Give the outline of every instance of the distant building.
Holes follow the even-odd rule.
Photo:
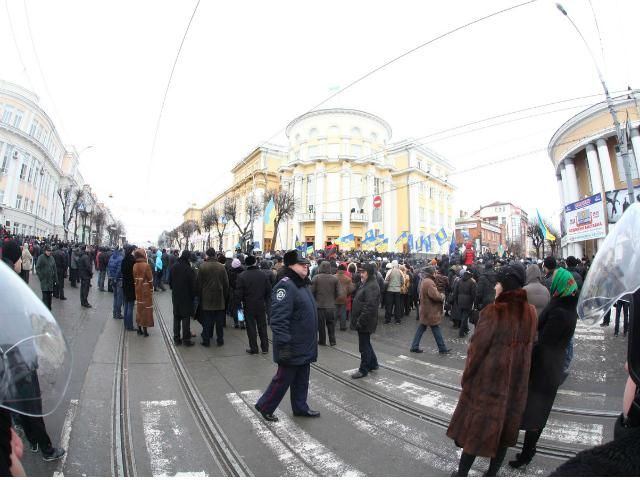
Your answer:
[[[528,244],[527,229],[529,224],[528,219],[528,214],[521,208],[509,202],[495,202],[485,206],[482,206],[470,216],[479,219],[487,223],[504,227],[504,234],[505,250],[510,252],[512,243],[520,246],[522,255],[526,255],[528,251]]]
[[[554,166],[561,203],[561,243],[563,256],[590,257],[596,253],[611,225],[617,221],[629,204],[623,164],[612,119],[605,101],[594,105],[572,117],[559,128],[549,142],[548,154]],[[614,107],[623,130],[627,121],[630,132],[629,151],[632,181],[635,189],[636,200],[640,202],[640,108],[638,102],[638,89],[613,99]],[[600,205],[592,201],[599,193],[601,200]]]
[[[456,244],[461,245],[468,241],[472,242],[476,254],[493,253],[498,252],[498,247],[502,246],[505,252],[507,249],[505,230],[505,226],[486,222],[478,218],[462,217],[455,221],[455,226]]]

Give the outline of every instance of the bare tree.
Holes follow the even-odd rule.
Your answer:
[[[100,246],[102,239],[103,229],[105,225],[106,221],[106,212],[101,207],[97,207],[96,211],[92,214],[93,222],[95,223],[96,231],[96,245]]]
[[[516,241],[509,243],[509,252],[513,255],[518,258],[522,257],[522,246],[520,242],[514,242]]]
[[[244,221],[240,218],[240,214],[238,206],[239,198],[235,196],[225,199],[224,208],[224,215],[227,219],[231,219],[237,228],[240,234],[240,245],[245,250],[250,250],[245,253],[251,253],[251,248],[247,248],[247,242],[252,236],[252,228],[253,222],[259,215],[261,207],[260,202],[255,199],[253,195],[249,195],[244,202]]]
[[[178,234],[182,235],[182,239],[185,243],[185,249],[189,247],[189,240],[192,235],[197,232],[200,233],[200,227],[199,223],[193,220],[188,220],[180,224],[177,228]],[[178,244],[180,249],[182,249],[181,239],[178,239]]]
[[[531,242],[536,251],[536,258],[540,258],[540,254],[539,256],[541,245],[543,249],[543,257],[544,255],[544,237],[541,229],[538,224],[534,224],[528,226],[526,234],[531,240]]]
[[[212,215],[213,221],[213,225],[216,229],[218,236],[218,251],[221,252],[223,251],[223,236],[228,224],[226,217],[223,215],[221,216],[218,211],[214,206],[210,211]]]
[[[279,225],[282,221],[292,218],[295,213],[295,199],[291,191],[285,190],[268,190],[265,194],[265,205],[272,199],[273,201],[275,213],[273,223],[273,234],[271,244],[271,250],[275,250],[275,248]]]
[[[214,207],[202,213],[202,226],[203,230],[207,233],[207,237],[206,248],[210,248],[210,233],[212,228],[217,220],[217,214],[215,211],[215,207]]]
[[[556,239],[552,241],[547,239],[547,244],[549,245],[550,251],[552,256],[556,256],[558,252],[560,245],[560,240],[561,236],[557,229],[545,218],[544,221],[549,231]],[[543,254],[544,256],[544,251]]]
[[[69,226],[75,214],[77,219],[77,210],[83,198],[83,190],[75,188],[70,185],[58,188],[57,193],[62,206],[62,224],[64,231],[64,240],[68,242]]]

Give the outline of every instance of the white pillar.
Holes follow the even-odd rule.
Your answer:
[[[631,129],[631,139],[633,148],[633,152],[637,168],[637,171],[640,175],[640,133],[638,128]],[[634,160],[630,158],[631,161]]]
[[[563,197],[565,206],[570,203],[571,203],[568,185],[567,175],[565,165],[563,161],[560,166],[560,171],[562,183]]]
[[[574,158],[566,158],[564,162],[567,176],[569,196],[570,196],[570,203],[577,202],[579,199],[579,192],[575,167]]]
[[[393,213],[395,210],[395,205],[392,199],[392,191],[391,193],[392,183],[390,176],[383,181],[382,197],[383,201],[383,228],[384,234],[389,240],[389,250],[392,250],[392,242],[395,242],[396,238],[392,238],[395,230],[393,227]]]
[[[556,175],[557,183],[559,194],[560,201],[563,211],[564,211],[565,202],[564,195],[564,189],[562,177],[558,172]]]
[[[297,173],[294,177],[294,196],[296,208],[295,209],[295,214],[293,218],[294,238],[297,234],[300,242],[304,243],[304,238],[302,237],[301,224],[299,218],[300,213],[303,211],[302,188],[303,176]]]
[[[414,241],[419,234],[420,227],[419,220],[419,185],[414,179],[413,182],[410,178],[409,195],[409,233],[414,235]]]
[[[598,160],[598,156],[594,145],[590,143],[586,147],[586,152],[590,175],[591,189],[591,194],[593,195],[602,192],[602,178],[600,172],[600,165]]]
[[[342,210],[341,227],[341,236],[345,236],[351,233],[350,230],[350,220],[351,210],[350,206],[354,203],[351,199],[351,174],[350,170],[346,169],[341,172],[342,189],[341,191],[342,201],[341,212]]]
[[[324,203],[324,187],[326,174],[322,171],[318,169],[316,172],[316,188],[315,223],[315,249],[324,249],[325,243],[323,219]]]
[[[604,139],[599,139],[596,143],[597,147],[598,155],[600,162],[600,168],[601,166],[603,184],[605,191],[609,191],[614,190],[615,186],[611,161],[607,144]]]
[[[254,229],[253,238],[254,242],[257,241],[260,243],[260,249],[264,251],[264,209],[267,205],[265,204],[261,206],[261,210],[260,214],[254,221]],[[260,188],[258,189],[254,189],[253,196],[255,200],[263,203],[264,195],[264,189]],[[271,248],[275,249],[275,245]]]
[[[366,191],[362,194],[365,198],[365,211],[367,215],[368,220],[367,231],[373,228],[373,197],[375,196],[374,191],[374,173],[372,169],[366,174]]]

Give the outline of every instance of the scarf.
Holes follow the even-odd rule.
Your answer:
[[[573,295],[577,292],[577,285],[573,276],[570,272],[563,268],[557,268],[553,277],[551,288],[551,295],[554,297],[565,297]]]

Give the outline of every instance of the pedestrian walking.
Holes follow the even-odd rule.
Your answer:
[[[336,298],[335,311],[336,319],[336,323],[339,323],[339,327],[341,331],[345,331],[347,328],[347,317],[352,305],[352,294],[355,289],[355,286],[351,278],[352,272],[347,273],[347,269],[344,264],[340,264],[336,273],[336,277],[343,290],[343,295]]]
[[[79,258],[80,254],[80,250],[78,246],[72,248],[70,258],[69,271],[69,275],[70,285],[72,288],[76,288],[76,284],[79,282],[78,263]]]
[[[41,253],[41,248],[38,243],[38,242],[34,241],[31,253],[33,258],[33,264],[34,274],[36,271],[36,267],[37,261]]]
[[[52,303],[52,296],[57,280],[57,271],[55,261],[51,254],[51,247],[48,245],[44,245],[44,254],[39,256],[36,268],[38,277],[40,281],[40,286],[42,293],[42,300],[49,310],[51,310]]]
[[[133,267],[133,275],[135,284],[136,306],[136,322],[138,326],[138,334],[148,338],[148,328],[154,327],[153,308],[153,274],[147,260],[145,249],[139,248],[134,251],[135,263]]]
[[[419,346],[422,336],[428,327],[430,327],[440,353],[445,354],[450,352],[445,343],[440,328],[443,315],[443,305],[445,298],[444,293],[438,290],[435,282],[436,268],[432,266],[428,266],[424,270],[425,275],[420,284],[419,324],[416,331],[410,350],[412,353],[423,353]]]
[[[532,346],[536,330],[536,316],[534,307],[527,303],[527,294],[522,289],[525,279],[525,272],[522,265],[506,266],[498,273],[495,302],[482,309],[474,334],[471,338],[461,383],[462,390],[446,434],[463,450],[455,476],[467,476],[476,456],[491,457],[489,468],[484,476],[495,476],[503,461],[508,447],[516,445],[521,417],[526,405]]]
[[[398,261],[394,259],[392,262],[387,264],[388,271],[384,279],[385,293],[385,324],[389,324],[391,321],[392,312],[394,315],[395,323],[400,325],[403,314],[403,305],[401,293],[404,283],[404,277],[399,268]]]
[[[523,414],[520,428],[526,431],[522,450],[509,465],[515,469],[529,464],[536,452],[536,445],[549,417],[559,386],[564,380],[564,362],[566,349],[574,333],[577,320],[577,283],[572,273],[562,268],[557,268],[554,272],[551,287],[551,300],[540,316],[537,329],[537,340],[533,347],[526,408]]]
[[[230,293],[228,304],[228,312],[233,320],[234,328],[240,328],[245,329],[245,322],[239,322],[238,314],[238,310],[240,307],[239,302],[235,293],[237,286],[237,278],[244,270],[240,259],[234,258],[231,263],[231,268],[227,271],[229,282],[229,287]]]
[[[131,245],[127,245],[124,250],[124,254],[121,266],[122,282],[124,309],[124,326],[126,330],[131,331],[135,330],[133,326],[133,316],[136,297],[135,290],[135,282],[133,274],[133,269],[135,262],[133,254],[135,247]]]
[[[464,270],[460,280],[456,282],[453,291],[453,295],[458,317],[460,323],[458,336],[461,338],[465,337],[469,331],[469,319],[474,303],[476,296],[476,282],[472,277],[472,273],[468,270]]]
[[[224,343],[224,327],[226,303],[229,296],[229,282],[227,273],[224,265],[220,263],[216,257],[215,249],[209,248],[206,252],[205,261],[201,266],[198,271],[196,282],[196,292],[200,300],[201,316],[201,321],[203,325],[202,336],[202,345],[206,347],[210,347],[210,341],[213,335],[215,325],[216,339],[217,346],[222,346]]]
[[[537,265],[528,265],[526,272],[526,283],[523,289],[527,292],[528,302],[536,308],[538,318],[549,303],[550,299],[550,293],[541,282],[542,276],[540,269]]]
[[[105,289],[104,286],[106,275],[108,263],[108,259],[107,252],[106,248],[100,247],[97,253],[97,259],[98,281],[98,290],[104,293]]]
[[[193,313],[193,307],[196,294],[195,273],[191,267],[190,262],[191,253],[187,250],[184,250],[179,259],[173,266],[169,275],[170,286],[172,294],[173,314],[173,336],[175,345],[193,346],[195,344],[191,341],[190,318]]]
[[[117,247],[110,256],[107,268],[109,277],[111,281],[114,295],[113,296],[113,319],[123,319],[122,306],[123,308],[123,289],[122,266],[124,256],[121,248]]]
[[[294,416],[319,417],[320,413],[311,409],[308,405],[307,401],[311,363],[317,361],[317,339],[318,323],[316,303],[309,287],[310,283],[308,277],[309,261],[297,250],[291,250],[284,255],[283,278],[273,287],[271,324],[273,339],[273,360],[279,365],[276,374],[263,394],[254,406],[265,420],[275,422],[279,420],[274,412],[289,388],[292,409]]]
[[[53,296],[62,300],[66,300],[64,293],[64,280],[67,276],[68,262],[68,257],[66,253],[61,246],[55,246],[53,249],[52,255],[55,261],[57,273],[57,278],[56,285]]]
[[[21,255],[22,264],[21,269],[20,275],[23,280],[29,285],[29,275],[33,267],[33,259],[32,255],[29,251],[29,245],[26,243],[24,243]]]
[[[266,311],[270,308],[271,298],[271,284],[264,272],[258,269],[256,263],[256,257],[249,255],[244,262],[248,268],[237,277],[235,294],[237,299],[235,303],[243,309],[249,346],[246,352],[250,354],[258,354],[258,350],[257,335],[260,339],[260,348],[263,353],[268,353],[268,338],[266,318]]]
[[[377,357],[371,345],[371,335],[376,331],[378,320],[378,306],[380,302],[380,289],[375,275],[376,269],[374,265],[370,264],[365,264],[361,273],[361,285],[356,292],[353,299],[351,321],[351,327],[357,331],[358,335],[359,350],[361,357],[361,361],[358,371],[351,375],[353,379],[357,379],[367,376],[370,371],[379,369]]]
[[[319,336],[318,345],[326,345],[327,331],[331,347],[336,345],[335,330],[335,310],[336,300],[344,295],[344,291],[339,281],[331,272],[330,262],[324,261],[318,266],[318,273],[313,279],[311,283],[311,290],[315,299],[318,311],[318,332]]]
[[[86,245],[81,245],[80,250],[80,254],[78,260],[78,275],[80,279],[80,292],[81,306],[87,308],[92,308],[88,301],[88,297],[90,286],[90,282],[93,275],[93,263],[90,256],[90,251],[88,251]]]

